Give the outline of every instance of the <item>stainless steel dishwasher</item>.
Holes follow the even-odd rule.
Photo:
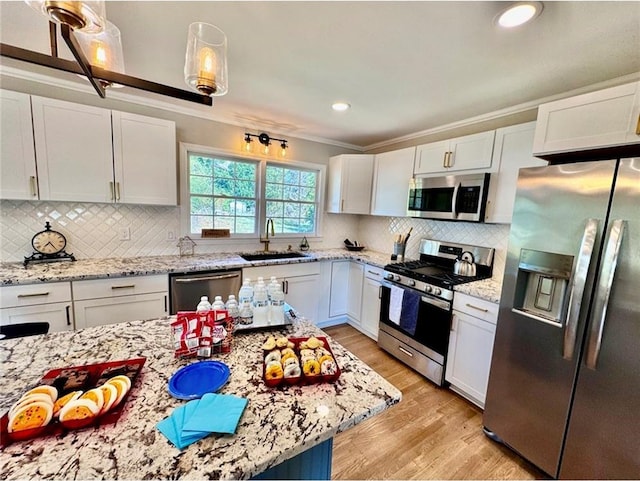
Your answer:
[[[169,274],[170,282],[170,313],[175,314],[179,311],[194,311],[202,296],[208,296],[210,302],[213,302],[215,296],[220,295],[226,303],[230,294],[237,296],[241,285],[242,271],[238,269],[236,270],[226,270],[210,271],[194,273],[181,273]]]

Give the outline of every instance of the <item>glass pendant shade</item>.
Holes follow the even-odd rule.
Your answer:
[[[28,5],[48,18],[56,23],[69,25],[73,30],[94,33],[101,32],[104,28],[106,23],[105,4],[105,0],[69,1],[37,0],[24,0]]]
[[[221,96],[226,94],[228,90],[227,55],[227,38],[223,31],[217,27],[206,23],[196,22],[189,26],[184,70],[185,80],[189,86],[203,94],[213,96]]]
[[[105,29],[102,32],[94,34],[89,34],[85,32],[76,32],[76,38],[84,54],[91,65],[103,69],[110,71],[125,74],[124,61],[120,30],[113,23],[106,21]],[[113,84],[109,84],[101,80],[104,86],[121,87],[121,85]]]

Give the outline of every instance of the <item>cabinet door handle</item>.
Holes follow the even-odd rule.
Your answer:
[[[16,297],[21,298],[26,298],[35,297],[48,296],[49,294],[49,292],[44,292],[40,293],[24,294],[20,294]]]
[[[116,201],[120,201],[120,183],[118,182],[115,183],[116,187]]]
[[[168,300],[167,295],[164,295],[164,310],[165,314],[167,312],[167,308]]]
[[[640,113],[638,116],[638,119],[636,127],[636,132],[635,130],[636,135],[640,135]]]
[[[483,308],[472,305],[473,304],[466,303],[466,306],[473,309],[486,313],[489,312],[488,309]]]
[[[377,276],[380,276],[380,273],[373,271],[368,270],[367,273],[370,274]]]
[[[378,299],[382,299],[382,285],[380,285],[379,288],[378,295]]]
[[[448,154],[447,150],[444,154],[443,163],[443,167],[446,168],[447,166],[447,158]]]
[[[339,210],[344,211],[344,199],[342,199],[341,202],[341,209]]]
[[[71,326],[70,311],[70,307],[68,304],[65,308],[66,314],[67,326]]]
[[[36,177],[34,176],[30,176],[29,178],[31,195],[34,197],[37,196],[36,179]]]
[[[111,286],[111,289],[114,290],[120,289],[135,288],[135,284],[130,284],[132,285],[127,285]]]
[[[452,316],[451,332],[455,332],[457,329],[457,317],[454,313]]]
[[[113,201],[115,200],[115,195],[114,182],[112,181],[109,182],[110,196],[110,200]]]

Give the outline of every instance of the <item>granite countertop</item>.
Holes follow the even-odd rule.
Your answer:
[[[114,479],[199,479],[248,478],[282,462],[387,409],[400,401],[402,393],[334,340],[327,338],[343,373],[335,383],[270,389],[262,382],[261,345],[268,334],[285,333],[292,336],[326,335],[311,323],[300,318],[281,330],[236,334],[231,354],[214,356],[230,366],[231,379],[219,392],[245,397],[249,402],[234,435],[212,435],[180,451],[168,442],[156,428],[156,424],[185,402],[171,397],[167,390],[168,380],[177,369],[195,360],[174,360],[170,338],[168,318],[149,321],[138,321],[0,342],[0,356],[4,372],[0,380],[0,412],[4,412],[28,389],[36,385],[44,373],[53,368],[104,362],[144,356],[148,359],[133,387],[118,423],[10,444],[0,454],[0,468],[5,479],[52,478],[77,479],[101,478]]]
[[[340,259],[351,259],[382,267],[390,262],[390,255],[372,251],[354,252],[336,248],[304,252],[305,257],[263,261],[247,261],[240,257],[239,253],[217,253],[193,256],[163,256],[124,258],[84,259],[73,262],[62,262],[31,264],[26,268],[20,263],[0,263],[0,278],[3,286],[52,282],[144,275],[240,268],[269,265],[298,263]]]
[[[454,287],[454,291],[464,293],[476,297],[487,300],[494,303],[499,303],[500,301],[502,286],[502,279],[495,277],[491,278],[459,285]]]

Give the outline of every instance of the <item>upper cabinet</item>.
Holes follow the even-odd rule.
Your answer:
[[[4,90],[0,90],[0,198],[11,199],[38,199],[37,177],[32,125],[30,96],[26,94]]]
[[[177,205],[177,189],[176,138],[174,122],[128,113],[112,111],[113,131],[113,151],[117,201],[122,203],[143,204]]]
[[[177,205],[177,171],[175,126],[174,122],[52,99],[0,90],[2,105],[2,144],[0,198],[85,202],[112,202],[142,204]]]
[[[495,139],[492,164],[496,170],[491,175],[485,215],[485,222],[492,223],[511,223],[517,185],[517,181],[520,168],[542,166],[547,165],[547,162],[532,155],[532,151],[536,122],[521,124],[497,129]]]
[[[461,171],[485,171],[491,167],[492,155],[495,131],[489,131],[418,146],[415,153],[414,175],[438,174]]]
[[[113,200],[113,171],[111,125],[111,112],[105,109],[52,99],[33,96],[32,101],[34,131],[40,198],[42,200],[94,202],[109,202]]]
[[[329,158],[329,168],[327,193],[326,212],[331,213],[370,214],[370,209],[374,159],[374,155],[354,154],[344,154]]]
[[[413,169],[416,147],[408,148],[377,154],[374,159],[374,173],[371,206],[371,214],[385,216],[406,216],[409,182],[413,175]]]
[[[620,146],[640,143],[640,82],[628,84],[540,105],[538,112],[533,151],[534,155],[541,157],[570,152]]]

